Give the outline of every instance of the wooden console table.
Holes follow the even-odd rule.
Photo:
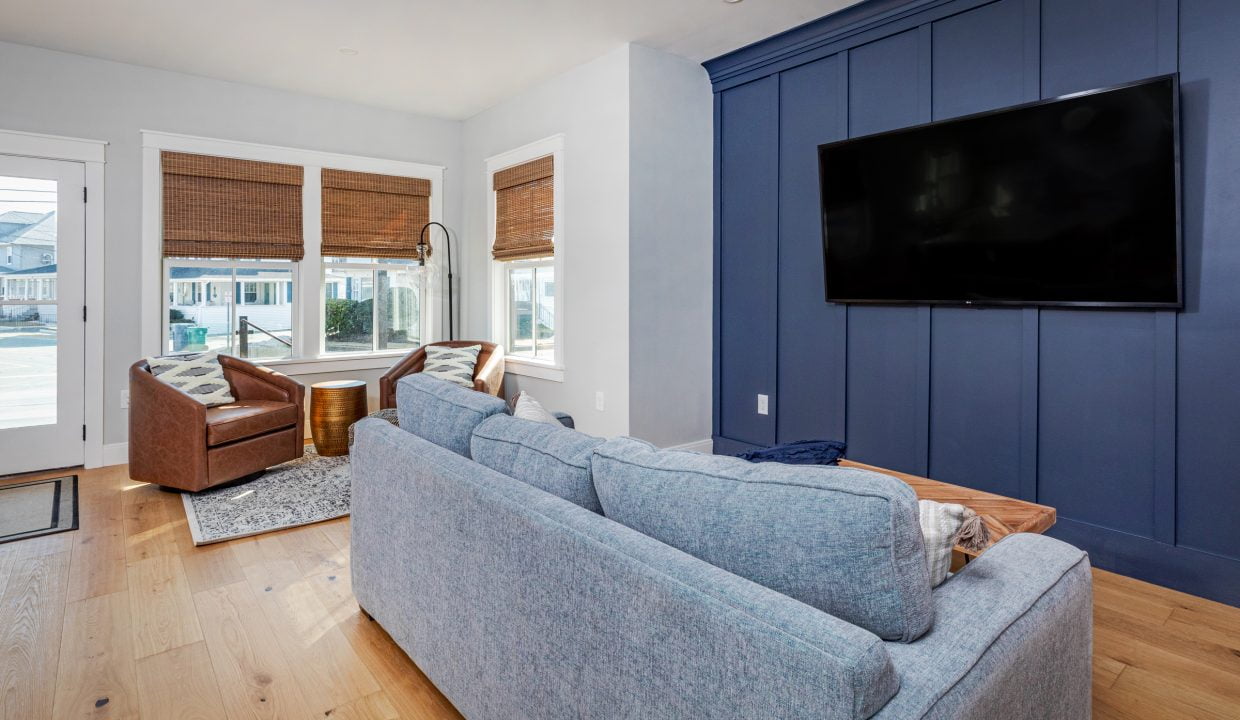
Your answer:
[[[1056,510],[1051,507],[899,472],[842,459],[839,466],[859,468],[894,476],[910,485],[920,498],[945,503],[956,503],[971,508],[981,516],[990,533],[990,545],[1011,534],[1022,532],[1042,534],[1056,523]],[[981,553],[957,547],[956,551],[968,556],[975,556]]]

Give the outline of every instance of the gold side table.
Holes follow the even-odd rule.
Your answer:
[[[316,383],[311,386],[310,424],[312,437],[318,454],[324,456],[338,456],[348,454],[348,430],[351,425],[367,415],[366,382],[357,380],[339,380]]]

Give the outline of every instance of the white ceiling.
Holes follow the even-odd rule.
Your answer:
[[[858,0],[744,0],[734,5],[717,0],[0,0],[0,40],[423,114],[465,119],[545,79],[631,41],[702,61],[853,4]],[[358,55],[341,55],[339,47],[356,48]]]

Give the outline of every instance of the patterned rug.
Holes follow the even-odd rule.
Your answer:
[[[195,545],[209,544],[313,523],[348,515],[350,510],[350,470],[348,456],[321,457],[309,445],[303,457],[272,468],[264,475],[249,482],[206,490],[199,493],[181,493],[190,529]]]
[[[78,529],[77,475],[64,476],[0,486],[0,543],[7,542]]]

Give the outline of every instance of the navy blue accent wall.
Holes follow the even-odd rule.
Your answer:
[[[1240,279],[1240,16],[1235,0],[871,0],[707,63],[716,92],[716,252],[715,443],[717,453],[806,438],[845,438],[853,459],[1056,506],[1060,518],[1053,534],[1089,550],[1096,565],[1240,606]],[[1181,75],[1186,310],[1179,312],[840,306],[824,302],[816,157],[817,144],[1178,71]],[[757,414],[757,394],[770,395],[770,415]]]

